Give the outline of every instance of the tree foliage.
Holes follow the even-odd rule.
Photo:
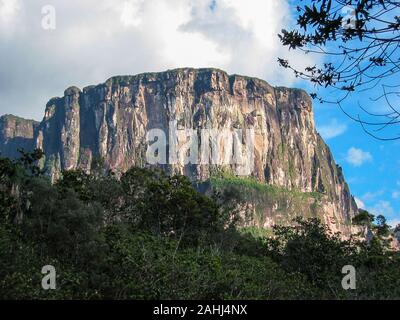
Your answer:
[[[296,76],[309,81],[317,87],[331,87],[343,93],[337,100],[329,100],[315,93],[311,95],[323,102],[336,102],[348,116],[362,125],[365,131],[375,137],[386,140],[399,139],[399,135],[387,137],[380,133],[389,127],[400,123],[400,109],[396,101],[399,95],[399,87],[398,80],[400,68],[400,5],[399,1],[381,0],[301,0],[301,4],[297,6],[297,28],[290,30],[283,30],[279,36],[283,45],[294,50],[301,50],[306,54],[321,56],[322,63],[308,66],[303,70],[292,65],[289,61],[282,58],[277,59],[281,66],[292,70]],[[382,91],[377,97],[370,97],[375,103],[384,102],[386,110],[380,113],[371,112],[364,106],[360,105],[361,110],[365,112],[363,117],[349,113],[343,109],[342,102],[353,92],[367,92],[376,87],[381,87]]]
[[[158,170],[132,168],[119,179],[112,174],[93,175],[80,171],[66,171],[55,185],[48,178],[31,169],[35,161],[26,166],[20,161],[0,160],[0,298],[5,299],[256,299],[379,298],[399,297],[399,254],[384,249],[377,240],[368,246],[342,240],[338,235],[330,235],[318,220],[296,220],[293,227],[275,227],[274,237],[267,238],[246,233],[235,225],[232,218],[222,206],[224,197],[230,203],[235,196],[230,191],[209,197],[196,191],[186,177],[169,176]],[[341,268],[346,264],[354,264],[362,282],[358,291],[348,292],[341,288]],[[41,270],[44,265],[53,265],[57,272],[57,289],[45,291],[41,287]],[[379,218],[376,226],[384,231],[386,220]]]

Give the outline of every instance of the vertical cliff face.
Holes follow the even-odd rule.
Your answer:
[[[219,171],[235,176],[243,174],[243,167],[252,169],[245,174],[251,176],[261,184],[267,184],[298,192],[319,194],[318,200],[309,203],[310,207],[318,207],[325,220],[332,228],[340,230],[357,210],[341,171],[334,161],[330,150],[315,130],[311,100],[303,90],[273,87],[259,79],[227,74],[217,69],[179,69],[160,73],[148,73],[135,76],[114,77],[99,85],[87,87],[81,90],[73,86],[65,91],[64,97],[51,99],[47,104],[44,119],[35,132],[35,145],[45,151],[45,164],[53,178],[57,178],[62,170],[79,168],[89,171],[94,161],[101,161],[106,167],[122,173],[132,166],[145,166],[148,162],[146,155],[150,141],[145,137],[151,129],[158,129],[165,133],[168,143],[166,153],[168,159],[177,159],[162,166],[171,172],[184,174],[203,182]],[[232,146],[222,135],[217,139],[220,143],[216,149],[218,162],[203,162],[198,154],[189,164],[181,147],[188,143],[188,129],[197,136],[195,144],[201,146],[209,140],[200,133],[205,129],[213,130],[212,134],[217,135],[227,131],[242,130],[243,136],[239,138],[246,157],[241,164],[222,161],[224,152]],[[169,137],[172,124],[177,128],[177,137]],[[285,204],[287,210],[291,206],[289,199]],[[272,214],[269,209],[263,215]],[[209,161],[214,155],[207,155]]]
[[[35,146],[34,135],[39,124],[38,122],[32,120],[28,120],[24,119],[11,115],[5,115],[0,117],[0,155],[2,156],[14,158],[19,156],[18,149],[24,149],[25,151],[29,151],[33,150]]]

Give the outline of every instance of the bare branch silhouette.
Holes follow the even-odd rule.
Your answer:
[[[307,54],[324,55],[324,62],[320,65],[308,66],[301,70],[293,66],[289,61],[282,58],[277,59],[282,67],[292,70],[296,77],[306,80],[314,84],[317,92],[311,94],[312,98],[317,99],[321,102],[335,103],[349,117],[360,124],[365,132],[377,139],[384,140],[400,139],[400,133],[393,137],[385,137],[384,130],[400,124],[400,99],[395,101],[391,100],[392,96],[400,97],[400,1],[372,0],[299,0],[302,4],[297,6],[298,17],[296,30],[282,30],[279,37],[283,45],[293,50],[301,50]],[[364,114],[363,118],[359,115],[352,115],[344,109],[341,103],[354,92],[364,94],[377,89],[379,85],[383,93],[376,99],[369,99],[373,103],[384,101],[386,110],[381,112],[371,111],[366,107],[359,104],[360,109]],[[317,93],[319,88],[332,87],[340,93],[335,101],[330,101]],[[370,126],[380,126],[372,131]],[[371,117],[378,120],[370,121]],[[377,131],[384,135],[378,136]]]

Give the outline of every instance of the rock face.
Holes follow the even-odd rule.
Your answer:
[[[19,155],[18,149],[23,149],[26,151],[31,151],[35,146],[34,136],[40,123],[36,122],[37,121],[23,119],[12,115],[5,115],[0,117],[0,155],[1,155],[13,158],[18,157]]]
[[[218,69],[179,69],[166,72],[114,77],[99,85],[82,88],[70,87],[64,92],[64,97],[51,99],[47,104],[43,121],[38,125],[28,121],[18,125],[9,120],[10,127],[2,125],[1,148],[6,154],[10,152],[10,139],[20,137],[31,146],[33,136],[34,145],[45,152],[45,163],[51,176],[56,179],[62,170],[79,168],[89,171],[95,161],[100,161],[109,169],[119,172],[125,171],[132,166],[145,166],[147,162],[146,153],[149,143],[145,136],[152,128],[164,131],[168,141],[167,150],[168,159],[175,155],[177,160],[162,166],[171,172],[184,174],[201,181],[207,179],[220,169],[234,176],[240,174],[242,164],[220,162],[212,164],[193,161],[187,164],[181,151],[171,148],[186,144],[188,129],[197,133],[198,145],[206,140],[199,132],[203,129],[212,129],[219,133],[240,128],[244,133],[242,141],[243,150],[251,150],[252,155],[244,165],[252,165],[249,174],[261,183],[303,192],[321,194],[322,200],[318,204],[326,222],[334,230],[341,230],[356,212],[357,208],[342,174],[341,168],[336,165],[329,149],[315,129],[311,100],[303,90],[271,86],[263,80],[235,75],[230,75]],[[172,122],[176,124],[178,133],[175,139],[168,137]],[[218,150],[221,159],[221,151],[232,147],[223,138]],[[251,130],[255,133],[250,139],[246,139]],[[251,144],[253,148],[245,149]]]

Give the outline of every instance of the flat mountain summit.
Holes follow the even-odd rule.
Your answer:
[[[349,232],[352,217],[357,213],[357,207],[340,168],[335,162],[331,152],[315,128],[311,98],[303,90],[272,86],[260,79],[237,75],[230,75],[219,69],[197,69],[185,68],[156,73],[112,77],[102,84],[83,88],[71,87],[65,90],[63,97],[53,98],[47,103],[43,120],[39,123],[9,115],[0,117],[0,151],[3,156],[16,157],[16,148],[32,149],[39,148],[44,151],[45,156],[41,164],[53,179],[57,179],[64,170],[80,169],[91,172],[95,162],[101,162],[104,167],[115,172],[123,172],[134,166],[149,166],[148,149],[154,143],[162,143],[161,134],[166,140],[165,150],[160,146],[155,157],[166,161],[159,166],[171,173],[188,175],[193,181],[227,183],[243,186],[247,195],[254,195],[247,199],[253,214],[250,224],[266,228],[277,222],[286,222],[296,215],[320,216],[333,231]],[[207,145],[208,141],[203,134],[207,130],[212,133],[240,132],[241,154],[246,156],[242,163],[221,161],[232,146],[222,133],[217,147],[205,156],[209,160],[216,157],[216,161],[204,161],[204,154],[181,152],[191,135],[192,145]],[[171,138],[171,125],[175,126],[176,134]],[[243,174],[243,166],[251,169]]]

